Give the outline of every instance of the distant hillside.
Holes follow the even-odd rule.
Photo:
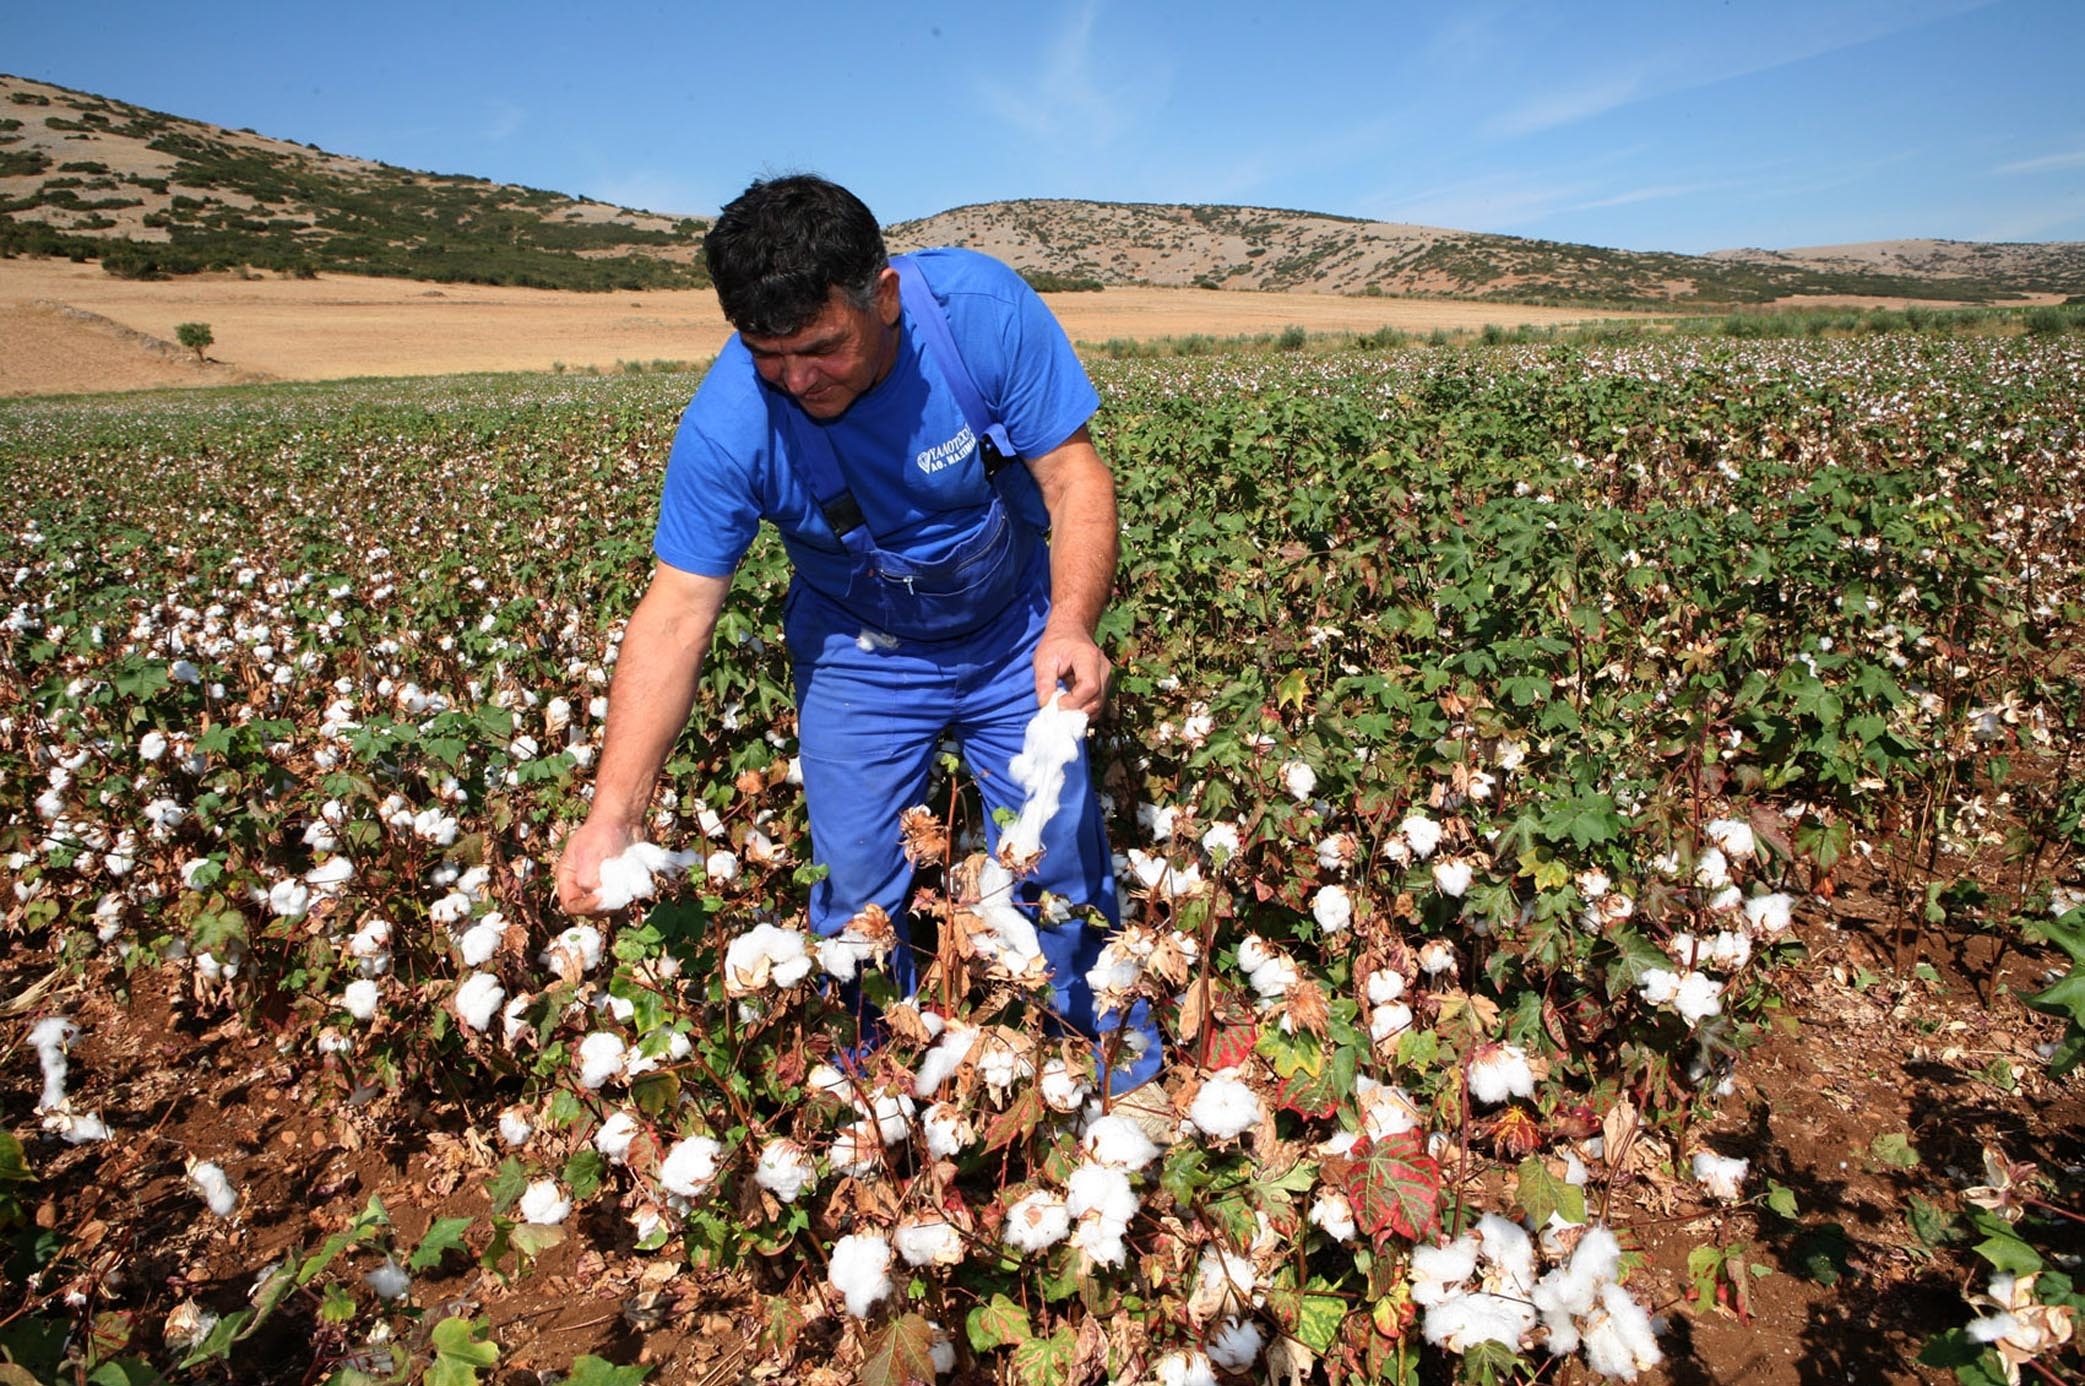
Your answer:
[[[244,267],[294,273],[333,271],[431,280],[584,289],[705,285],[699,250],[703,224],[462,176],[416,172],[154,112],[127,103],[0,75],[0,252],[98,258],[111,272],[137,276]]]
[[[894,248],[956,243],[987,251],[1026,271],[1120,284],[1195,285],[1214,288],[1611,303],[1757,303],[1792,295],[1873,295],[1933,299],[1998,299],[2027,293],[2085,293],[2085,243],[1987,246],[1945,242],[1892,242],[1805,252],[1723,252],[1710,256],[1628,251],[1292,211],[1230,206],[1107,203],[1034,199],[970,205],[889,229]]]
[[[296,274],[331,271],[437,280],[585,289],[704,285],[699,239],[707,224],[463,176],[421,173],[197,122],[21,78],[0,76],[0,254],[68,255],[134,277],[244,267]],[[2085,294],[2085,243],[1995,245],[1911,240],[1787,251],[1735,250],[1700,256],[1628,251],[1255,207],[1021,200],[967,206],[889,228],[893,248],[963,244],[997,254],[1045,285],[1138,285],[1459,298],[1530,303],[1706,306],[1767,302],[1795,294],[1994,301],[2029,294]]]

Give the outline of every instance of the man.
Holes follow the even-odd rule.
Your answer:
[[[800,760],[816,860],[829,869],[808,902],[812,932],[829,937],[873,904],[900,926],[895,979],[909,991],[915,971],[901,934],[911,873],[901,849],[900,814],[923,801],[931,763],[945,735],[954,736],[989,811],[1020,809],[1021,791],[1009,769],[1035,711],[1058,693],[1069,710],[1099,713],[1110,664],[1093,639],[1118,560],[1113,482],[1086,431],[1099,399],[1053,316],[1017,274],[990,258],[957,249],[919,253],[911,304],[870,211],[849,192],[818,177],[796,176],[756,183],[721,213],[704,249],[724,313],[736,329],[683,417],[671,452],[655,543],[656,571],[621,644],[591,815],[567,842],[557,872],[560,902],[575,914],[597,910],[600,866],[640,837],[654,783],[689,713],[700,667],[736,567],[763,519],[777,526],[796,569],[784,620],[799,704]],[[1047,894],[1118,920],[1110,853],[1082,747],[1023,894],[1031,904]],[[1104,939],[1076,915],[1037,926],[1062,1021],[1090,1038],[1119,1018],[1096,1019],[1085,977]],[[1120,1092],[1149,1077],[1159,1064],[1157,1039],[1140,1009],[1110,1087]],[[975,411],[981,402],[1016,457],[994,471]],[[940,317],[951,340],[938,352],[927,339]]]

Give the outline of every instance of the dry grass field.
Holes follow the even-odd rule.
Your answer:
[[[597,294],[338,276],[303,280],[202,275],[153,282],[117,279],[93,264],[25,258],[0,263],[0,395],[71,393],[276,379],[306,380],[487,371],[614,370],[621,362],[691,361],[712,356],[730,333],[709,290]],[[1275,333],[1294,323],[1312,332],[1369,332],[1386,325],[1418,333],[1575,322],[1603,315],[1576,310],[1433,300],[1113,287],[1103,292],[1052,295],[1051,304],[1075,341]],[[177,324],[207,322],[215,337],[205,364],[174,343]]]

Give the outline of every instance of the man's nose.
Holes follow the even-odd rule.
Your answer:
[[[806,358],[783,357],[781,364],[781,379],[784,389],[792,395],[803,394],[817,384],[816,372],[811,362]]]

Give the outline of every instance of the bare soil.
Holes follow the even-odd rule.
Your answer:
[[[731,332],[709,290],[583,293],[340,276],[304,280],[212,274],[153,281],[118,280],[94,265],[60,260],[0,259],[0,395],[72,393],[265,380],[309,380],[490,371],[615,370],[623,363],[694,362],[714,356]],[[1111,288],[1102,292],[1050,295],[1049,302],[1074,342],[1277,333],[1294,323],[1312,332],[1371,332],[1386,325],[1417,334],[1577,322],[1622,315],[1512,305],[1313,294],[1270,294],[1163,288]],[[173,344],[179,323],[207,322],[215,338],[206,363]]]
[[[1654,1175],[1632,1184],[1604,1212],[1648,1258],[1639,1286],[1666,1317],[1666,1365],[1645,1379],[1664,1386],[1943,1382],[1947,1375],[1914,1363],[1928,1335],[1965,1320],[1961,1260],[1925,1251],[1905,1220],[1914,1194],[1952,1211],[1959,1187],[1980,1181],[1985,1144],[2059,1174],[2085,1147],[2085,1083],[2048,1083],[2032,1047],[2055,1031],[2011,995],[2044,984],[2043,965],[2014,952],[1999,960],[1989,935],[1949,939],[1899,930],[1906,917],[1898,902],[1853,886],[1807,914],[1809,960],[1791,981],[1775,1032],[1736,1064],[1734,1089],[1711,1126],[1684,1133],[1682,1144],[1749,1158],[1751,1201],[1733,1208],[1707,1203],[1691,1181]],[[140,972],[127,986],[97,964],[75,977],[20,941],[0,961],[0,1105],[27,1136],[37,1068],[22,1039],[34,1017],[62,1010],[81,1023],[69,1084],[81,1108],[101,1110],[119,1138],[77,1148],[30,1136],[40,1224],[67,1234],[72,1249],[35,1301],[81,1326],[106,1309],[128,1314],[138,1345],[155,1343],[168,1311],[185,1298],[223,1313],[241,1305],[261,1267],[318,1242],[380,1196],[407,1248],[440,1216],[485,1217],[485,1184],[499,1157],[482,1139],[495,1114],[468,1091],[433,1075],[403,1094],[350,1103],[340,1079],[278,1049],[275,1036],[167,991],[168,970]],[[698,1274],[631,1249],[631,1231],[608,1199],[575,1217],[566,1240],[515,1278],[458,1266],[415,1277],[414,1301],[427,1309],[487,1316],[501,1353],[494,1386],[536,1386],[584,1353],[657,1367],[650,1380],[680,1384],[761,1381],[837,1386],[842,1376],[816,1348],[789,1362],[764,1360],[754,1344],[762,1317],[749,1275]],[[233,1358],[230,1380],[261,1384],[317,1379],[342,1347],[309,1313],[287,1310]],[[1699,1246],[1733,1247],[1763,1271],[1745,1301],[1694,1302],[1687,1257]],[[206,1215],[182,1175],[186,1158],[217,1160],[242,1190],[240,1211],[229,1223]],[[1904,1169],[1877,1158],[1877,1136],[1903,1134],[1920,1160]],[[1769,1180],[1793,1192],[1801,1215],[1791,1224],[1760,1206]],[[829,1341],[831,1322],[812,1324],[806,1342]],[[1567,1365],[1552,1380],[1583,1382],[1583,1369]],[[2009,1066],[2011,1090],[1993,1076],[1995,1060]]]

